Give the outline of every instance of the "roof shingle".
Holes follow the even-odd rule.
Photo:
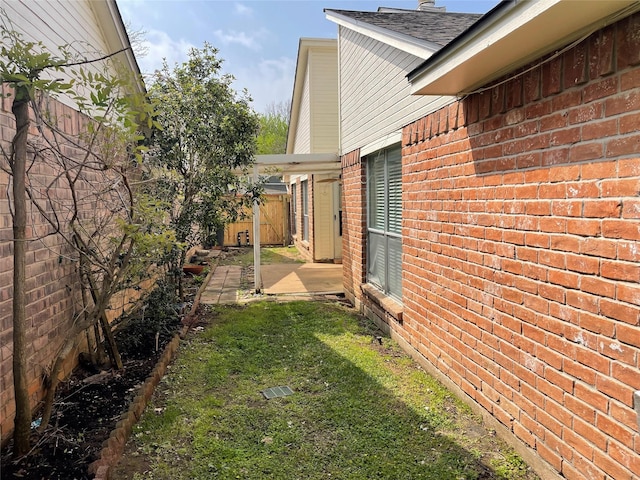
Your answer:
[[[329,9],[326,10],[355,20],[402,34],[444,46],[455,38],[477,21],[483,15],[437,11],[421,11],[369,12]]]

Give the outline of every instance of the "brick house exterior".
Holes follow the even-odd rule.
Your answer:
[[[490,420],[529,461],[544,460],[537,468],[548,478],[558,474],[571,479],[631,479],[640,477],[640,427],[633,394],[640,388],[640,67],[640,13],[635,13],[594,33],[558,57],[543,57],[503,77],[496,85],[456,101],[404,127],[402,137],[402,304],[381,295],[367,283],[367,167],[358,149],[342,155],[344,252],[343,260],[345,293],[358,307],[394,335],[406,349]]]

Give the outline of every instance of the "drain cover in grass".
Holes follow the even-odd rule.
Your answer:
[[[262,391],[262,393],[266,399],[270,399],[292,395],[293,391],[287,386],[279,386],[277,387],[272,387]]]

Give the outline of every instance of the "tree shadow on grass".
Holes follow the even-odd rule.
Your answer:
[[[359,324],[356,316],[333,305],[310,302],[284,304],[266,303],[215,311],[213,325],[194,341],[194,346],[183,353],[176,372],[182,379],[174,386],[181,394],[167,400],[169,412],[173,412],[172,426],[187,424],[191,427],[182,433],[190,461],[181,471],[189,478],[301,479],[337,478],[342,479],[480,479],[503,478],[480,458],[485,454],[474,445],[462,445],[459,417],[462,413],[453,400],[443,410],[429,403],[435,383],[424,380],[426,374],[409,365],[405,357],[384,338],[383,345]],[[291,386],[294,395],[267,400],[260,394],[260,390],[281,385]],[[482,438],[481,426],[474,426],[475,436]],[[410,406],[400,395],[412,397]],[[184,414],[175,416],[176,408]]]

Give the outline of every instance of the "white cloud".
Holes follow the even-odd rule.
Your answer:
[[[240,3],[236,3],[235,6],[235,13],[239,15],[245,16],[249,16],[253,14],[253,9],[250,8],[245,5]]]
[[[267,106],[272,103],[290,99],[292,94],[293,84],[293,80],[295,72],[295,60],[287,57],[279,57],[281,58],[262,60],[253,66],[242,68],[233,72],[236,79],[234,83],[234,88],[239,89],[246,87],[253,99],[253,108],[259,112],[264,112]]]
[[[145,41],[143,43],[143,47],[149,51],[143,58],[137,58],[141,69],[144,74],[149,74],[162,67],[163,60],[164,58],[171,67],[176,63],[182,63],[187,59],[189,50],[195,46],[184,39],[173,40],[166,32],[155,30],[151,30],[147,32]]]
[[[261,29],[250,35],[244,32],[240,32],[232,30],[226,31],[220,30],[216,30],[212,33],[222,45],[238,44],[255,51],[262,49],[262,44],[259,40],[267,35],[267,31],[265,29]]]
[[[146,0],[117,0],[118,8],[123,18],[123,19],[131,21],[131,23],[139,23],[141,19],[151,17],[156,20],[160,18],[160,14],[159,9],[153,7],[153,3]]]

